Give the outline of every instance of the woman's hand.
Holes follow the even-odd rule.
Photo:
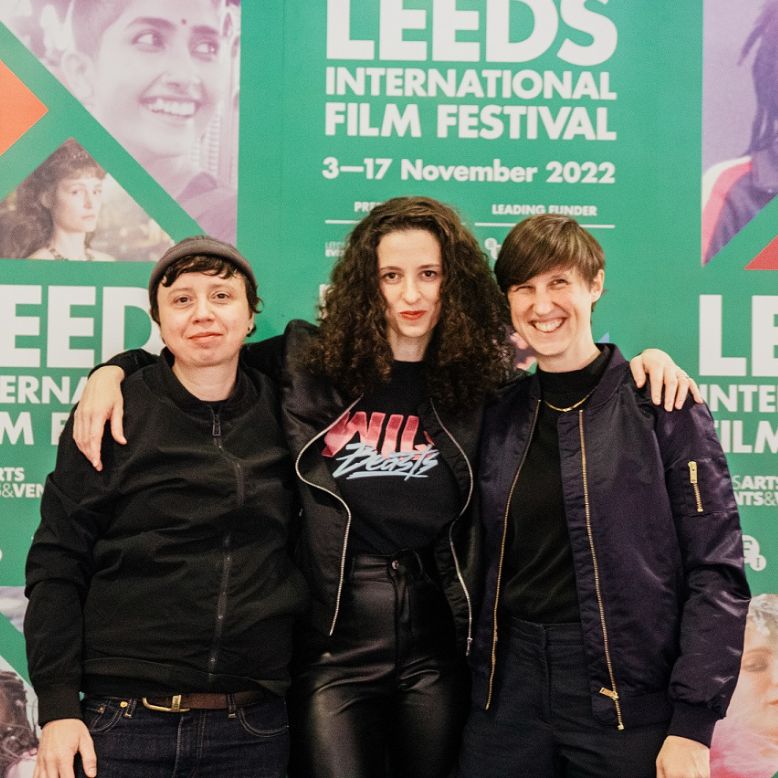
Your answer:
[[[81,756],[84,773],[91,778],[97,775],[97,762],[93,741],[85,724],[79,719],[60,719],[47,722],[42,729],[37,755],[34,778],[74,778],[74,760],[77,753]]]
[[[116,442],[124,446],[127,442],[123,433],[123,398],[121,390],[121,383],[125,377],[124,370],[115,366],[104,366],[95,371],[89,378],[75,412],[73,434],[76,445],[97,471],[102,471],[101,446],[106,422],[110,421],[111,435]]]
[[[667,736],[656,760],[657,778],[710,778],[709,748],[699,742],[679,736]]]
[[[677,366],[670,356],[665,352],[658,349],[647,349],[630,361],[630,366],[634,380],[638,388],[642,388],[648,376],[652,402],[656,405],[662,405],[662,396],[664,391],[664,408],[668,411],[681,408],[690,392],[695,402],[702,403],[703,399],[696,383],[687,373]]]

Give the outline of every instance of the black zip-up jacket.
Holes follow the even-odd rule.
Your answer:
[[[296,545],[295,560],[308,581],[311,594],[310,621],[319,632],[331,633],[335,630],[343,584],[351,515],[322,457],[318,456],[315,444],[360,398],[346,398],[326,379],[314,375],[305,367],[304,360],[312,338],[316,337],[317,327],[296,319],[287,325],[284,335],[249,344],[241,351],[244,364],[260,370],[281,384],[282,419],[295,467],[303,516]],[[477,455],[482,408],[463,409],[455,416],[440,413],[430,399],[417,412],[456,479],[461,496],[461,513],[440,534],[432,547],[439,578],[454,617],[458,644],[463,652],[469,652],[474,625],[474,607],[479,598],[480,576],[480,528],[473,509],[474,465]],[[118,355],[107,363],[120,367],[129,374],[157,358],[139,349]]]
[[[284,337],[285,352],[281,383],[282,417],[297,476],[303,515],[297,547],[296,561],[305,575],[311,590],[311,622],[317,630],[331,634],[336,630],[348,547],[351,512],[319,452],[321,438],[360,398],[346,398],[327,380],[312,374],[303,364],[311,339],[316,336],[316,327],[301,321],[293,321],[287,326]],[[447,525],[433,543],[433,553],[440,582],[454,617],[458,643],[465,652],[469,651],[473,625],[473,607],[477,599],[480,545],[479,529],[471,511],[474,483],[474,462],[477,452],[481,407],[461,411],[456,418],[442,414],[428,398],[418,410],[420,418],[455,477],[460,492],[461,508],[459,516]]]
[[[279,422],[276,392],[266,376],[241,368],[232,396],[215,408],[189,394],[175,377],[165,358],[129,377],[124,383],[126,446],[117,446],[107,434],[103,443],[104,471],[97,474],[72,442],[72,415],[61,437],[55,470],[48,478],[42,500],[42,522],[35,535],[27,563],[27,594],[30,599],[25,625],[31,680],[38,696],[40,721],[80,717],[79,690],[135,696],[158,693],[227,692],[264,688],[281,695],[287,687],[293,620],[306,606],[306,584],[288,556],[287,541],[294,512],[291,463]]]
[[[558,429],[564,504],[572,550],[594,718],[620,729],[669,720],[669,733],[709,744],[715,722],[724,716],[738,676],[749,591],[743,568],[742,537],[728,470],[707,407],[689,402],[681,411],[666,412],[635,387],[624,359],[615,347],[605,345],[612,353],[607,369],[585,407],[559,416]],[[515,381],[485,413],[479,479],[486,571],[485,589],[472,658],[475,703],[488,708],[493,701],[496,650],[500,632],[500,593],[509,509],[523,461],[531,441],[541,399],[537,376]]]

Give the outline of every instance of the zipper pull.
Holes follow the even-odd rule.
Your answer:
[[[618,706],[619,697],[618,693],[604,687],[600,687],[599,693],[611,699],[616,707],[617,725],[616,727],[618,731],[623,731],[625,727],[622,721],[619,705]]]
[[[221,429],[220,416],[214,412],[213,415],[212,436],[217,439],[221,438]]]
[[[696,461],[690,460],[688,463],[690,483],[693,488],[696,504],[697,513],[703,513],[704,511],[698,480],[698,465]]]
[[[466,656],[470,656],[471,650],[471,646],[473,641],[472,637],[468,636],[466,640]]]

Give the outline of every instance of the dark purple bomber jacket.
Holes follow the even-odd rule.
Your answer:
[[[572,549],[594,718],[621,729],[669,720],[668,734],[690,738],[709,745],[715,721],[724,716],[737,680],[749,594],[743,567],[742,541],[737,510],[727,466],[707,407],[689,402],[679,411],[665,412],[634,386],[626,361],[614,346],[603,346],[612,352],[608,367],[585,408],[559,416],[558,427],[564,502]],[[521,498],[515,491],[518,474],[530,442],[541,401],[538,378],[530,376],[511,383],[485,413],[480,462],[481,515],[484,526],[486,580],[472,657],[474,703],[487,708],[493,703],[496,649],[501,630],[500,585],[510,500]]]

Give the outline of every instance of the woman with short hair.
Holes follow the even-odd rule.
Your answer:
[[[240,346],[253,327],[258,300],[256,280],[248,262],[232,247],[210,238],[196,237],[170,248],[152,270],[149,286],[151,310],[167,348],[160,359],[128,378],[124,388],[129,444],[105,441],[106,468],[98,474],[78,452],[72,439],[72,415],[61,437],[55,470],[46,481],[41,506],[42,518],[27,559],[25,632],[31,679],[36,692],[42,733],[37,758],[36,778],[73,778],[75,756],[79,776],[164,778],[177,771],[227,778],[284,778],[288,754],[288,729],[284,694],[288,686],[293,621],[306,605],[306,586],[288,554],[288,538],[294,516],[291,465],[278,415],[276,389],[263,374],[239,364]]]

